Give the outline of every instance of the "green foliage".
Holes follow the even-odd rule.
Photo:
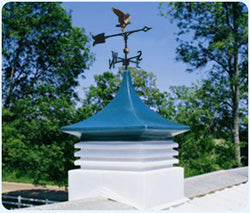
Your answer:
[[[177,122],[188,125],[191,127],[190,131],[184,134],[179,135],[175,137],[175,141],[179,143],[179,153],[180,165],[185,168],[185,176],[191,176],[209,172],[221,169],[228,169],[234,167],[236,163],[234,157],[234,146],[230,140],[231,138],[227,131],[225,124],[226,122],[218,109],[219,105],[216,105],[215,96],[210,95],[207,85],[207,81],[203,81],[200,87],[198,84],[188,87],[183,86],[175,87],[171,87],[171,93],[175,100],[176,113],[174,118]]]
[[[2,172],[2,181],[12,182],[25,183],[34,184],[33,178],[29,176],[25,173],[24,173],[20,170],[8,170],[7,168],[3,167]],[[40,180],[38,185],[53,185],[58,186],[58,184],[57,182],[53,180],[53,181]]]
[[[177,38],[179,45],[177,48],[177,60],[189,64],[187,71],[191,72],[205,68],[209,76],[204,85],[213,97],[214,106],[212,106],[216,111],[215,117],[222,116],[225,120],[221,119],[216,128],[224,128],[224,130],[219,130],[225,134],[231,134],[230,138],[235,145],[235,157],[238,165],[241,166],[241,161],[246,155],[245,150],[242,157],[240,151],[242,133],[241,126],[242,120],[246,114],[247,109],[248,73],[248,13],[246,5],[240,2],[176,2],[168,4],[166,9],[162,3],[161,6],[162,15],[168,17],[177,24],[179,31]],[[190,38],[187,40],[187,34]],[[241,113],[245,111],[244,115]]]
[[[94,78],[96,85],[90,85],[90,86],[86,91],[86,100],[84,100],[84,105],[90,105],[93,110],[95,114],[97,112],[106,106],[114,97],[119,88],[119,86],[121,82],[120,78],[116,75],[110,72],[104,72],[103,74],[99,75],[95,75]]]
[[[5,106],[9,106],[14,101],[20,98],[24,98],[28,96],[39,92],[37,87],[41,84],[48,83],[57,88],[56,92],[58,96],[62,93],[67,93],[77,98],[74,89],[78,84],[77,78],[83,74],[85,69],[89,67],[93,57],[90,53],[89,46],[89,39],[84,30],[76,27],[72,27],[71,20],[71,16],[67,14],[65,9],[61,7],[60,3],[46,2],[10,2],[4,5],[2,12],[3,46],[2,52],[3,60],[3,102]]]
[[[91,108],[86,106],[75,110],[75,106],[73,102],[69,101],[69,97],[65,95],[56,96],[56,92],[54,87],[47,85],[39,87],[39,96],[35,97],[29,96],[26,98],[20,99],[13,103],[11,108],[3,109],[3,156],[3,166],[6,171],[10,172],[14,169],[21,174],[24,174],[32,179],[34,183],[38,184],[42,181],[53,181],[60,185],[66,185],[67,183],[66,179],[68,170],[74,168],[73,164],[74,160],[74,144],[77,140],[77,138],[65,134],[61,132],[60,127],[86,119],[86,117],[92,114]]]
[[[84,30],[76,27],[72,27],[71,17],[59,3],[47,2],[11,2],[4,5],[2,12],[3,46],[2,50],[3,62],[2,76],[3,82],[3,87],[2,142],[3,176],[13,178],[30,178],[33,183],[39,183],[52,182],[61,185],[67,185],[67,171],[73,168],[74,154],[74,144],[78,139],[60,132],[60,127],[85,119],[88,116],[92,115],[92,109],[87,106],[77,109],[74,101],[78,98],[74,90],[78,83],[78,77],[83,76],[84,72],[92,62],[93,58],[89,48],[89,39]]]
[[[234,64],[233,59],[236,52],[241,60],[239,62],[239,67],[242,73],[247,74],[247,67],[248,31],[247,26],[248,16],[247,7],[243,3],[237,2],[211,2],[207,3],[193,2],[194,3],[186,2],[177,2],[173,3],[169,3],[167,10],[162,6],[162,15],[170,18],[173,22],[175,21],[180,30],[177,39],[180,43],[179,47],[177,49],[177,59],[186,62],[190,65],[189,72],[202,67],[211,62],[213,66],[210,70],[211,73],[215,72],[226,71],[233,73],[233,68]],[[182,35],[186,35],[188,34],[193,37],[192,41],[188,41],[182,40]],[[229,61],[232,67],[230,68]]]

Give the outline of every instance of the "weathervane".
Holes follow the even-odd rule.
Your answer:
[[[127,41],[130,34],[137,32],[142,31],[146,32],[152,28],[146,26],[141,29],[126,32],[124,29],[128,24],[132,23],[128,21],[131,17],[129,13],[124,14],[123,12],[116,8],[112,7],[113,12],[118,16],[118,20],[120,24],[116,25],[116,27],[121,27],[122,31],[122,33],[121,33],[110,35],[105,36],[105,32],[91,37],[94,39],[93,46],[100,43],[105,43],[105,39],[112,37],[120,36],[124,37],[125,47],[123,51],[125,55],[125,57],[124,58],[118,57],[118,53],[113,51],[112,52],[112,60],[109,60],[109,69],[114,68],[116,63],[122,63],[125,67],[126,71],[130,62],[136,64],[136,67],[139,68],[139,64],[142,59],[141,57],[142,53],[142,51],[138,51],[136,56],[128,58],[127,56],[129,52],[129,50],[127,46]]]

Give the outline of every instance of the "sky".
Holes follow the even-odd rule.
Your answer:
[[[182,62],[177,62],[175,58],[176,56],[176,49],[178,45],[176,41],[176,35],[178,29],[175,23],[171,24],[169,19],[159,15],[159,2],[65,2],[61,5],[68,11],[71,10],[73,26],[84,28],[87,34],[96,35],[103,32],[107,35],[121,33],[121,28],[115,27],[118,22],[118,17],[112,12],[112,7],[118,8],[126,13],[130,13],[132,24],[127,26],[125,30],[131,30],[140,29],[145,26],[152,27],[152,31],[133,33],[128,40],[128,47],[130,51],[127,57],[137,56],[137,51],[141,50],[143,59],[140,64],[140,68],[148,72],[153,72],[157,79],[157,87],[162,91],[168,91],[169,87],[173,85],[177,86],[181,85],[192,86],[190,85],[205,76],[201,73],[191,73],[185,72],[187,65]],[[87,87],[94,83],[94,75],[102,73],[109,70],[109,59],[111,59],[111,51],[118,52],[118,56],[123,57],[124,42],[122,37],[118,36],[113,38],[106,39],[106,43],[93,46],[91,44],[91,51],[95,56],[95,60],[93,64],[89,69],[85,71],[85,75],[86,79],[79,78],[80,85],[77,89],[78,94],[83,98],[84,94],[82,87]],[[117,63],[115,68],[109,71],[117,74],[118,67],[122,65]],[[187,36],[186,39],[193,39]]]

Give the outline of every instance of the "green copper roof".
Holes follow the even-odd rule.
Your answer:
[[[67,133],[82,137],[83,140],[123,140],[163,140],[189,130],[189,126],[182,125],[166,119],[148,108],[139,97],[135,91],[131,81],[130,71],[124,71],[122,84],[114,99],[102,110],[93,116],[83,121],[67,126],[61,128],[61,130]]]

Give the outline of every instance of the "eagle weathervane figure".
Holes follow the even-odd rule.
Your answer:
[[[142,53],[142,51],[138,51],[136,56],[128,58],[127,56],[129,52],[127,42],[129,35],[130,35],[136,32],[142,31],[146,32],[152,28],[146,26],[141,29],[129,31],[126,32],[124,29],[128,24],[132,23],[128,21],[131,17],[129,13],[124,13],[120,10],[113,7],[112,8],[113,12],[118,16],[118,20],[120,24],[116,25],[116,27],[121,27],[123,33],[121,33],[110,35],[105,36],[105,33],[101,33],[97,35],[91,37],[94,39],[93,46],[100,43],[105,43],[106,39],[111,37],[122,36],[124,39],[125,47],[123,51],[125,56],[124,58],[118,57],[118,53],[112,51],[112,60],[109,60],[109,69],[114,68],[115,63],[121,63],[125,66],[125,70],[127,70],[130,62],[136,64],[136,67],[139,68],[139,64],[142,59],[141,57]]]
[[[124,28],[129,24],[130,24],[132,23],[128,21],[131,17],[129,13],[124,14],[122,11],[116,8],[112,7],[113,12],[118,16],[118,20],[120,24],[116,25],[116,27],[121,27],[121,28],[123,32],[124,34],[125,32]]]

